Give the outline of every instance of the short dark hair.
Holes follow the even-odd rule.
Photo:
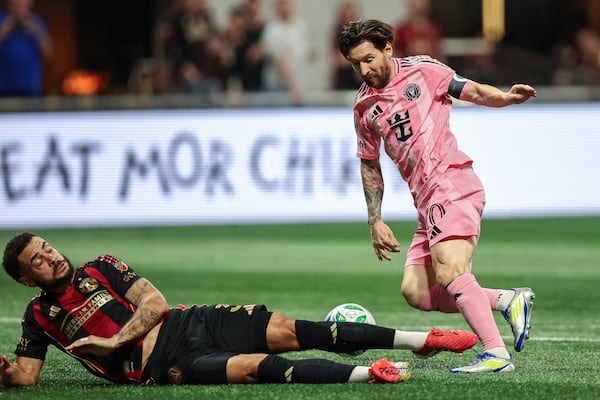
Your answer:
[[[394,30],[392,26],[382,21],[372,19],[364,20],[360,20],[351,21],[345,24],[340,31],[338,39],[340,52],[347,58],[350,50],[364,41],[368,41],[373,43],[374,47],[380,50],[384,49],[387,43],[393,43]]]
[[[39,235],[29,232],[23,232],[12,238],[7,244],[4,251],[3,260],[3,266],[8,275],[10,275],[17,282],[21,276],[19,269],[19,263],[18,258],[28,244],[31,242],[32,238]]]

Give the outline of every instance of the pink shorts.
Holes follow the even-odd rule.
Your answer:
[[[473,240],[476,245],[480,235],[480,225],[482,213],[485,205],[485,193],[480,180],[470,166],[449,169],[442,177],[431,192],[418,207],[418,226],[408,251],[405,266],[412,265],[432,265],[430,247],[439,242],[453,238],[467,238]]]

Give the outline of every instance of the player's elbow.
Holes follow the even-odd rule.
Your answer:
[[[170,309],[167,301],[165,297],[160,292],[156,297],[155,301],[156,309],[159,312],[161,316],[166,314],[169,310]]]
[[[20,374],[14,377],[8,382],[2,382],[5,387],[29,387],[38,385],[39,381],[39,376],[34,376],[27,374]]]
[[[28,387],[34,386],[38,385],[39,381],[39,378],[37,377],[30,377],[29,379],[24,382],[21,386]]]

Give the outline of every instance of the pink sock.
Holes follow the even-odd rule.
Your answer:
[[[488,297],[479,285],[475,278],[472,274],[465,274],[458,277],[447,286],[447,291],[455,298],[457,307],[470,327],[479,338],[482,344],[484,351],[491,348],[500,347],[505,347],[504,343],[500,335],[493,316]]]
[[[496,310],[497,309],[498,301],[499,297],[503,290],[497,289],[482,288],[482,289],[485,293],[487,296],[492,310]]]
[[[446,313],[455,313],[459,312],[453,296],[445,289],[441,285],[437,284],[429,288],[423,299],[420,309],[424,311],[438,311]],[[488,299],[492,310],[497,310],[498,299],[502,291],[497,289],[482,288]]]
[[[426,293],[421,304],[420,309],[426,311],[438,311],[446,313],[458,313],[459,311],[453,296],[445,289],[441,285],[437,284],[430,287]]]

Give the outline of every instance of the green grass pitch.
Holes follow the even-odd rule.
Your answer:
[[[321,352],[287,353],[288,357],[325,357],[333,360],[366,365],[381,357],[412,362],[413,380],[397,385],[283,385],[159,386],[118,386],[91,376],[74,360],[51,348],[37,388],[0,389],[0,399],[269,399],[595,399],[600,395],[600,311],[600,217],[583,218],[529,219],[484,219],[481,239],[474,258],[474,271],[482,286],[498,288],[529,285],[536,291],[531,336],[523,352],[514,355],[518,370],[510,374],[453,375],[449,369],[475,360],[470,352],[463,355],[445,354],[423,361],[404,351],[369,351],[360,356],[351,358]],[[296,318],[322,320],[331,307],[344,302],[356,302],[369,307],[379,324],[406,330],[425,330],[430,326],[467,329],[460,315],[423,312],[410,308],[399,294],[405,250],[414,229],[414,222],[390,222],[404,250],[390,262],[379,262],[373,254],[366,223],[282,225],[36,230],[77,264],[107,253],[120,257],[139,273],[152,281],[166,296],[171,305],[201,303],[266,303],[270,308]],[[28,300],[36,291],[13,283],[3,272],[0,281],[0,352],[14,358],[13,350],[20,333],[18,321]],[[495,318],[508,345],[513,344],[510,329],[498,312]],[[16,231],[0,231],[2,247]]]

